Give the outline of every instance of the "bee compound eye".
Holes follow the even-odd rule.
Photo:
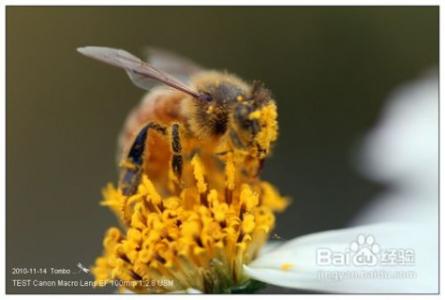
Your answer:
[[[203,92],[204,93],[200,93],[199,98],[199,100],[206,101],[204,102],[209,102],[213,100],[213,98],[209,93]]]

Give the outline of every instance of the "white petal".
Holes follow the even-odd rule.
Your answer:
[[[335,230],[308,235],[289,241],[271,252],[261,256],[245,268],[245,272],[252,278],[271,284],[293,288],[330,292],[373,293],[436,293],[438,289],[438,267],[437,236],[432,236],[425,231],[425,226],[418,224],[403,224],[385,223],[340,230]],[[409,258],[409,251],[414,250],[415,266],[399,263],[394,266],[382,266],[381,261],[383,253],[388,253],[388,249],[396,249],[408,251],[403,254],[401,258]],[[359,265],[359,261],[353,260],[364,256],[377,259],[376,265]],[[326,258],[325,263],[319,258]],[[339,258],[346,260],[340,263]],[[359,251],[355,253],[352,249]],[[359,253],[363,255],[353,255]]]
[[[260,249],[259,254],[259,256],[261,256],[265,254],[269,253],[277,248],[283,244],[283,242],[279,241],[269,241]]]
[[[436,189],[437,183],[438,153],[438,105],[439,101],[438,88],[439,81],[437,72],[433,71],[423,78],[407,84],[397,89],[384,107],[383,113],[377,125],[366,137],[362,153],[361,168],[367,176],[386,183],[390,182],[405,188],[431,188]]]
[[[438,116],[438,105],[439,101],[438,88],[438,72],[432,71],[425,76],[398,88],[388,100],[378,123],[366,136],[360,154],[359,167],[367,177],[384,183],[388,187],[362,210],[353,221],[353,225],[390,221],[407,222],[430,222],[432,230],[437,231],[438,225],[438,170],[439,164],[438,147],[439,143],[438,134],[439,127]]]

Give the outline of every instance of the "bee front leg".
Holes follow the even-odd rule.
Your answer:
[[[121,171],[119,183],[119,187],[123,194],[129,196],[134,194],[137,190],[138,185],[139,185],[144,166],[144,160],[146,148],[146,142],[149,135],[149,130],[154,130],[158,132],[163,135],[167,134],[166,133],[166,128],[158,123],[150,122],[143,127],[136,136],[127,156],[127,157],[121,164]]]
[[[180,179],[182,174],[183,162],[182,152],[182,148],[180,136],[180,126],[178,123],[174,123],[171,128],[171,142],[172,154],[173,152],[171,164],[174,173],[178,179]]]

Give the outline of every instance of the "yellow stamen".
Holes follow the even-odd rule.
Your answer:
[[[181,289],[192,288],[207,292],[221,292],[248,279],[243,272],[242,264],[249,264],[264,243],[275,222],[274,211],[285,207],[286,202],[270,184],[259,181],[248,183],[238,181],[233,157],[229,154],[226,159],[225,180],[217,181],[210,186],[206,179],[206,166],[198,155],[194,156],[188,166],[190,173],[183,174],[183,181],[190,184],[183,187],[179,195],[162,194],[147,176],[143,175],[135,195],[124,196],[121,191],[109,185],[105,188],[103,204],[111,208],[126,226],[124,234],[118,228],[111,228],[105,235],[103,256],[97,259],[92,271],[98,286],[115,279],[133,282],[128,288],[136,292],[167,292]],[[161,279],[167,279],[170,284],[162,284]],[[230,201],[226,197],[230,189]],[[149,282],[153,284],[143,284]]]
[[[205,193],[207,189],[207,184],[205,183],[204,176],[204,169],[201,160],[200,160],[198,155],[195,155],[192,160],[191,163],[194,168],[194,175],[197,182],[197,186],[199,193]]]

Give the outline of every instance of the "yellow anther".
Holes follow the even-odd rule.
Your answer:
[[[148,198],[148,200],[157,205],[161,203],[161,197],[157,191],[156,190],[153,184],[148,178],[144,176],[142,179],[142,183],[139,187],[138,192],[140,193],[147,194]]]
[[[141,242],[142,236],[141,232],[139,230],[132,228],[130,228],[127,232],[127,239],[136,242],[134,243],[138,243]]]
[[[287,206],[288,205],[288,201],[287,199],[280,196],[278,192],[271,184],[266,182],[262,182],[261,185],[263,195],[262,199],[263,199],[264,206],[265,205],[271,208],[272,210],[280,212],[284,210]]]
[[[255,194],[247,184],[243,184],[241,188],[241,193],[240,197],[241,203],[244,203],[246,208],[248,211],[252,209],[253,207],[257,206],[259,201],[258,197],[259,196]]]
[[[235,169],[235,165],[233,159],[233,154],[231,153],[227,153],[226,158],[226,185],[227,189],[232,190],[234,189],[235,183],[235,174],[236,170]]]
[[[106,234],[103,242],[104,248],[103,256],[97,259],[92,271],[98,285],[106,281],[118,279],[133,282],[140,280],[155,280],[161,278],[172,280],[174,284],[170,286],[156,287],[132,286],[126,287],[137,292],[168,292],[180,288],[191,287],[200,290],[205,290],[204,283],[208,280],[215,281],[209,284],[217,285],[222,283],[225,277],[219,278],[217,273],[208,276],[206,272],[212,272],[216,262],[222,274],[235,274],[234,278],[245,279],[239,266],[250,263],[265,241],[265,236],[272,230],[275,220],[273,210],[283,209],[286,202],[279,194],[272,185],[260,181],[254,182],[238,182],[242,178],[236,164],[238,152],[229,152],[226,157],[226,166],[223,174],[214,174],[214,169],[206,165],[207,161],[196,154],[185,169],[182,179],[188,185],[176,193],[169,190],[157,190],[155,185],[146,175],[142,176],[136,194],[129,196],[123,195],[122,191],[110,185],[104,190],[104,204],[110,207],[127,227],[123,233],[117,228],[110,228]],[[291,265],[282,265],[282,269],[290,269]],[[230,193],[230,201],[226,199]]]
[[[179,200],[177,197],[170,197],[166,199],[163,202],[164,207],[174,210],[175,209],[180,205]]]
[[[242,228],[243,232],[248,234],[252,232],[254,230],[255,226],[254,216],[251,214],[246,214],[243,219],[242,224]]]
[[[193,167],[195,180],[196,180],[199,193],[205,193],[207,189],[207,185],[204,179],[204,168],[200,159],[196,154],[192,159],[191,163]]]

